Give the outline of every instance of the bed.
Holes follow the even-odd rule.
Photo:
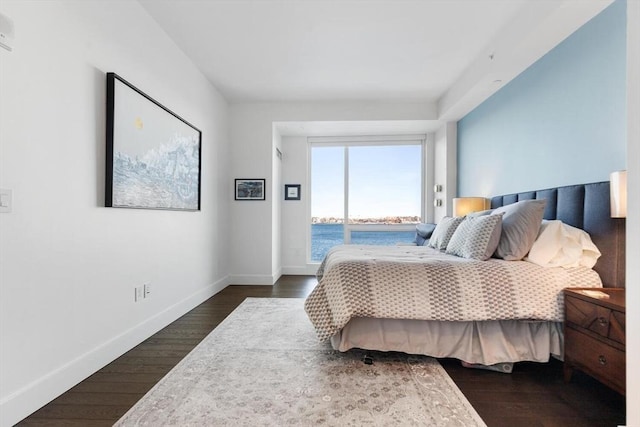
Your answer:
[[[414,246],[382,247],[346,245],[332,248],[318,271],[319,284],[305,301],[305,308],[321,340],[330,340],[333,349],[345,351],[355,348],[457,358],[469,365],[496,366],[523,361],[547,362],[550,356],[563,359],[563,339],[562,320],[564,311],[562,289],[566,287],[615,287],[624,285],[624,222],[609,216],[609,181],[495,196],[490,200],[493,213],[508,211],[519,205],[537,205],[543,220],[557,220],[586,232],[601,254],[593,268],[580,266],[548,268],[524,261],[490,258],[485,260],[463,257],[458,253],[446,253],[440,248]],[[507,216],[500,215],[504,221],[503,238],[507,230]]]

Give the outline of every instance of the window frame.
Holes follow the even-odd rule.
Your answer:
[[[307,262],[312,264],[319,262],[311,259],[312,253],[312,214],[313,194],[311,190],[313,185],[312,181],[313,147],[343,147],[344,151],[343,159],[344,163],[343,188],[343,238],[344,244],[351,244],[351,232],[372,231],[379,232],[410,231],[415,230],[415,224],[349,224],[349,148],[360,146],[385,146],[420,145],[421,156],[420,222],[424,222],[426,217],[426,193],[427,163],[426,159],[428,150],[427,143],[427,135],[418,135],[353,136],[337,137],[308,137],[308,171],[309,193],[308,216],[309,220],[307,246]]]

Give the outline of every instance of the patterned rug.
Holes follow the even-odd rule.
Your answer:
[[[118,422],[115,426],[279,426],[283,425],[380,426],[394,425],[409,426],[486,426],[439,363],[433,358],[395,353],[373,353],[374,363],[369,365],[362,363],[363,351],[336,352],[326,343],[319,343],[303,308],[303,299],[248,298],[128,412]]]

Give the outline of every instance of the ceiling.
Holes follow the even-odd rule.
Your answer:
[[[426,119],[458,119],[521,72],[609,4],[611,0],[269,0],[139,0],[139,2],[230,103],[259,102],[311,102],[372,101],[403,102],[412,101],[433,103],[437,116]]]

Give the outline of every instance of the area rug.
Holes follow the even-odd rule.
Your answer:
[[[342,353],[332,350],[329,344],[319,342],[303,308],[303,299],[248,298],[132,408],[117,422],[116,426],[278,426],[286,425],[375,426],[399,425],[404,426],[486,426],[482,420],[438,362],[433,358],[395,353],[373,352],[374,363],[370,366],[362,362],[363,352],[358,350]]]

